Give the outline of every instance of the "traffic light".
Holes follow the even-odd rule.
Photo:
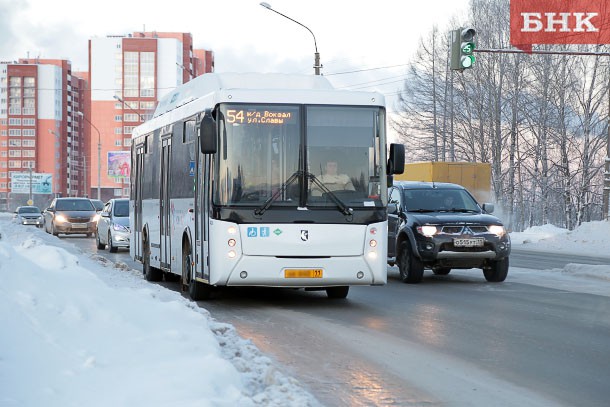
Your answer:
[[[451,50],[451,69],[462,71],[473,67],[475,60],[474,52],[475,46],[474,38],[476,34],[476,30],[473,28],[466,28],[462,27],[452,31],[451,41],[452,39]]]

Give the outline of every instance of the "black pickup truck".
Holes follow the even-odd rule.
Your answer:
[[[398,264],[401,280],[406,283],[418,283],[422,280],[424,269],[431,269],[436,275],[446,275],[453,269],[463,269],[482,268],[485,279],[490,282],[503,282],[508,272],[511,245],[509,236],[500,220],[490,214],[494,208],[492,204],[485,203],[481,207],[472,195],[463,187],[457,184],[429,182],[398,181],[389,189],[388,220],[388,265]]]

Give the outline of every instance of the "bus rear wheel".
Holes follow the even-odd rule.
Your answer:
[[[326,288],[326,291],[328,298],[335,299],[344,299],[347,297],[349,290],[349,286],[340,286],[336,287],[332,287]]]

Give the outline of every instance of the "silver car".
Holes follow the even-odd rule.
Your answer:
[[[130,242],[129,209],[129,199],[122,198],[120,199],[111,199],[104,205],[97,223],[96,232],[96,240],[97,248],[101,250],[107,247],[109,251],[114,253],[120,248],[129,248]]]
[[[35,206],[20,206],[15,210],[13,220],[17,223],[24,225],[34,225],[38,227],[38,228],[42,228],[44,221],[42,214],[39,208]]]
[[[66,197],[60,197],[54,199],[49,207],[43,213],[45,230],[50,233],[56,236],[59,234],[85,234],[92,238],[95,231],[95,226],[99,216],[90,200],[86,198]]]

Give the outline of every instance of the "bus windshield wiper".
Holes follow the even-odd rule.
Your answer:
[[[291,175],[272,196],[267,199],[260,207],[254,210],[254,214],[258,216],[264,214],[266,210],[270,207],[272,203],[278,199],[284,192],[287,188],[290,185],[296,181],[302,173],[301,171],[297,171]]]
[[[322,182],[317,179],[313,173],[305,172],[307,178],[308,178],[325,193],[327,194],[345,216],[349,216],[353,214],[353,209],[348,207],[338,198],[336,194],[326,187]]]

